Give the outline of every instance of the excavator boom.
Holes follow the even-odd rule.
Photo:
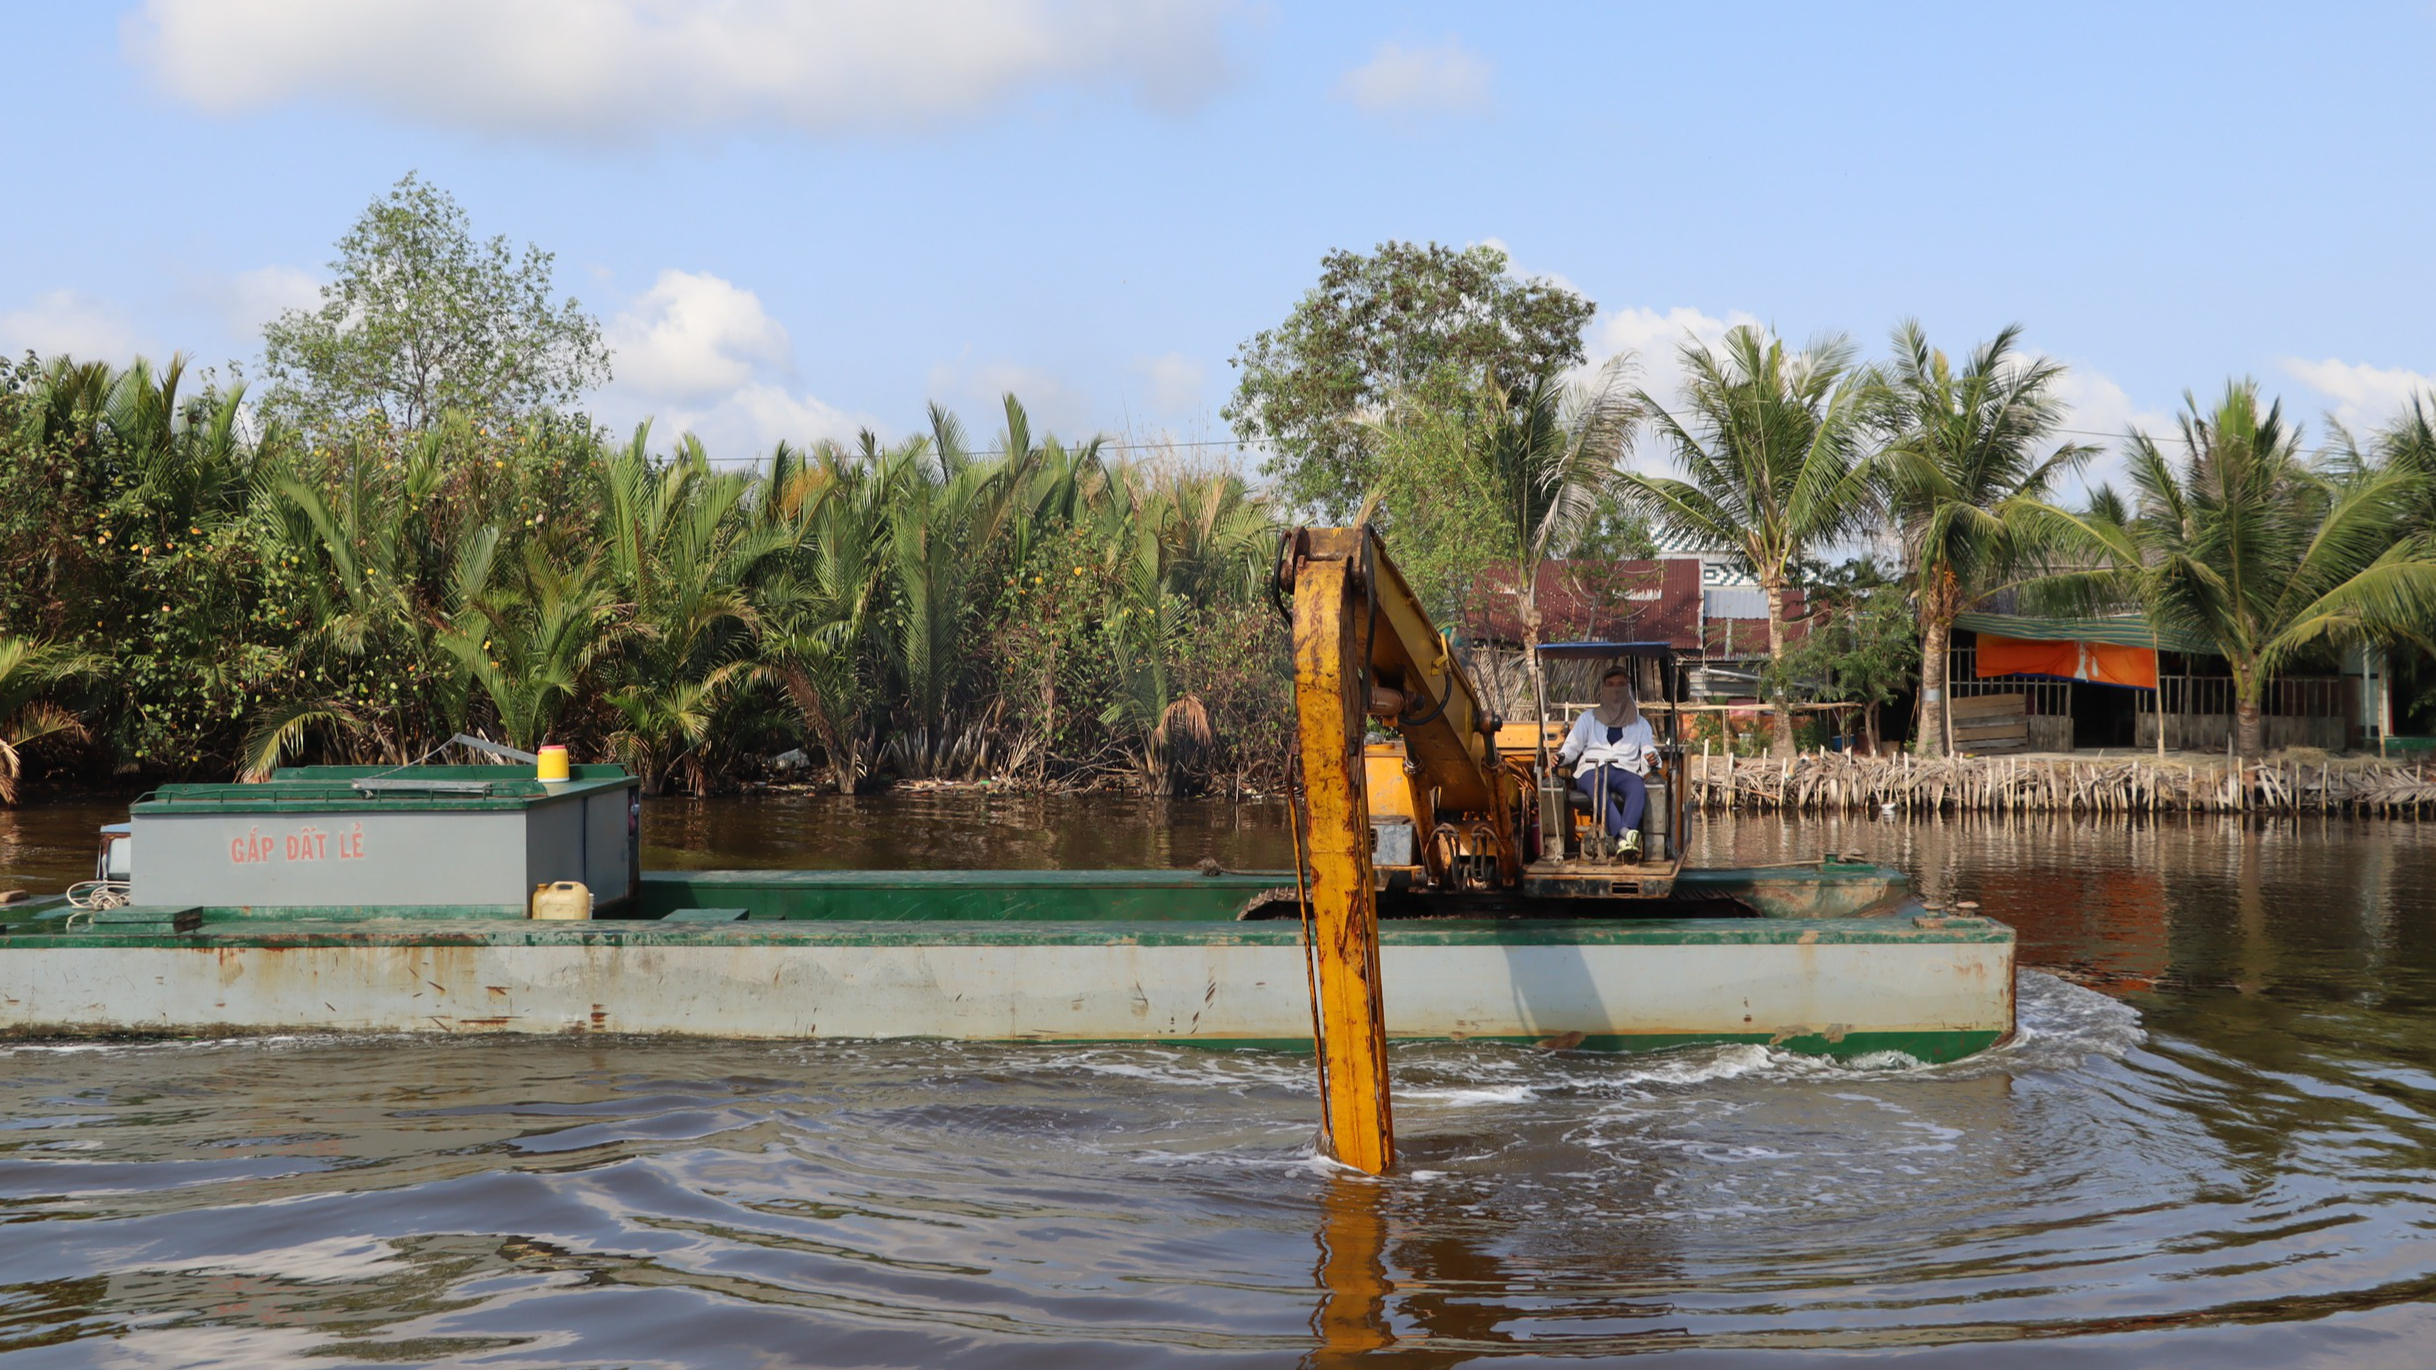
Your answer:
[[[1403,735],[1406,773],[1421,814],[1452,812],[1467,817],[1474,841],[1483,833],[1508,881],[1520,874],[1519,785],[1500,763],[1495,745],[1496,721],[1374,533],[1365,527],[1293,529],[1281,544],[1276,587],[1282,605],[1290,593],[1302,799],[1296,817],[1311,933],[1325,1146],[1336,1160],[1369,1173],[1382,1173],[1393,1159],[1377,927],[1377,886],[1363,744],[1373,716]]]

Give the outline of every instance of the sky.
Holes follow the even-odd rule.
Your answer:
[[[2253,376],[2324,437],[2323,416],[2373,428],[2436,375],[2436,2],[2316,5],[1356,4],[1242,0],[174,0],[66,5],[0,0],[9,196],[0,218],[0,350],[251,364],[265,320],[314,301],[341,233],[410,170],[457,197],[478,230],[556,253],[559,288],[602,318],[616,361],[596,412],[619,428],[650,416],[661,439],[689,429],[729,459],[825,437],[911,432],[936,400],[988,434],[1008,390],[1046,427],[1237,461],[1220,415],[1241,341],[1283,320],[1330,252],[1399,239],[1500,245],[1519,273],[1557,278],[1600,306],[1586,341],[1594,362],[1630,350],[1663,396],[1681,343],[1755,321],[1796,340],[1843,331],[1874,353],[1906,316],[1955,354],[2015,322],[2031,348],[2065,361],[2073,428],[2106,442]]]

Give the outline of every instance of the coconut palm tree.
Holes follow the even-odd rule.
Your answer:
[[[1716,351],[1693,341],[1680,354],[1686,375],[1678,408],[1670,409],[1644,392],[1635,392],[1689,480],[1625,473],[1623,489],[1657,529],[1688,541],[1729,551],[1743,563],[1765,591],[1775,723],[1772,751],[1788,757],[1793,749],[1791,715],[1781,678],[1787,631],[1786,599],[1799,559],[1865,527],[1880,503],[1871,465],[1862,454],[1871,390],[1866,373],[1856,373],[1854,346],[1841,336],[1821,338],[1796,352],[1754,326],[1730,330]]]
[[[0,635],[0,805],[14,805],[18,797],[23,748],[53,737],[81,739],[87,735],[80,721],[68,709],[41,697],[63,680],[92,671],[97,663],[88,656],[21,637]]]
[[[2436,393],[2413,396],[2391,422],[2375,434],[2369,460],[2361,465],[2372,464],[2383,469],[2412,471],[2429,478],[2420,498],[2407,517],[2413,531],[2436,534]]]
[[[1619,488],[1621,465],[1647,412],[1645,399],[1631,384],[1637,368],[1629,353],[1610,359],[1589,383],[1571,386],[1548,374],[1507,390],[1487,394],[1475,450],[1500,507],[1498,519],[1515,553],[1514,589],[1525,634],[1525,665],[1536,697],[1544,709],[1546,696],[1539,655],[1542,625],[1536,594],[1542,566],[1580,532]]]
[[[2027,511],[2056,561],[2075,567],[2041,577],[2033,586],[2085,604],[2138,603],[2162,629],[2211,640],[2228,664],[2233,682],[2237,751],[2246,760],[2263,754],[2265,687],[2281,668],[2308,649],[2368,640],[2425,639],[2436,618],[2436,543],[2407,529],[2409,519],[2428,497],[2428,476],[2404,464],[2333,474],[2314,468],[2300,453],[2300,434],[2272,403],[2261,415],[2255,384],[2239,380],[2207,411],[2186,393],[2178,460],[2169,458],[2147,434],[2134,433],[2129,452],[2130,504],[2108,494],[2084,512],[2038,504]]]
[[[2022,561],[2027,551],[2018,514],[2027,502],[2047,500],[2055,477],[2083,465],[2097,450],[2085,444],[2051,442],[2066,413],[2052,389],[2065,368],[2051,360],[2024,358],[2015,351],[2020,329],[2010,325],[1968,355],[1958,373],[1944,352],[1931,347],[1917,321],[1906,320],[1893,331],[1893,358],[1881,373],[1879,416],[1888,436],[1880,460],[1913,585],[1922,656],[1918,749],[1940,755],[1947,745],[1947,648],[1955,618],[1997,588],[1997,578]]]

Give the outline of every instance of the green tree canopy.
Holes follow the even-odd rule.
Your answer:
[[[1835,566],[1815,568],[1804,575],[1805,606],[1810,615],[1810,631],[1800,643],[1789,648],[1775,672],[1775,685],[1802,684],[1818,700],[1848,702],[1861,706],[1861,722],[1868,749],[1875,753],[1881,742],[1879,713],[1917,676],[1922,662],[1920,641],[1903,581],[1889,577],[1872,559],[1856,558]]]
[[[265,327],[266,404],[272,415],[315,433],[333,435],[370,427],[402,433],[422,432],[450,409],[483,424],[568,405],[610,376],[610,360],[598,323],[572,296],[553,301],[553,255],[528,244],[519,257],[503,235],[477,242],[465,212],[449,194],[410,173],[370,207],[342,239],[318,308],[289,310]]]
[[[1241,372],[1235,395],[1223,411],[1243,442],[1267,444],[1272,454],[1264,468],[1289,500],[1337,518],[1349,516],[1376,485],[1374,422],[1396,396],[1420,393],[1438,378],[1452,376],[1460,389],[1505,394],[1583,361],[1582,331],[1595,311],[1594,303],[1555,283],[1511,277],[1505,253],[1483,244],[1464,249],[1390,241],[1369,255],[1337,250],[1323,259],[1321,277],[1282,324],[1246,340],[1231,361]]]

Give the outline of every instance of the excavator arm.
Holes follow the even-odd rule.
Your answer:
[[[1285,534],[1273,587],[1292,624],[1301,797],[1296,818],[1312,944],[1324,1145],[1336,1160],[1369,1173],[1383,1173],[1393,1158],[1378,947],[1376,877],[1363,747],[1373,717],[1403,735],[1414,814],[1436,828],[1443,815],[1462,822],[1458,841],[1492,848],[1502,884],[1520,879],[1520,784],[1497,756],[1495,720],[1378,539],[1368,528],[1304,528]]]

